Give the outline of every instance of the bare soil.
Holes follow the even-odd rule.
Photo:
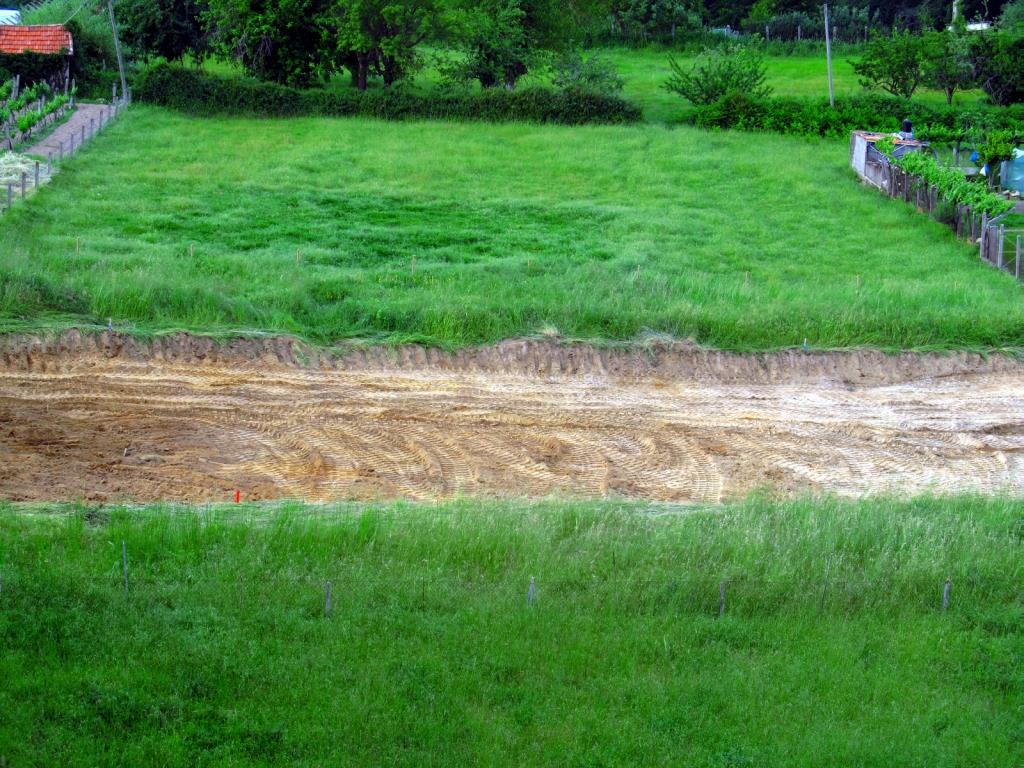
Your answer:
[[[618,350],[519,340],[453,354],[420,348],[360,349],[332,355],[286,339],[237,340],[225,343],[182,335],[148,341],[107,333],[91,336],[70,332],[56,338],[0,337],[0,499],[223,502],[240,489],[245,500],[287,498],[310,500],[399,498],[436,499],[458,495],[624,497],[680,502],[719,502],[765,487],[784,494],[822,490],[852,496],[884,492],[1024,492],[1024,365],[1008,357],[967,355],[886,355],[876,352],[734,355],[677,344]]]

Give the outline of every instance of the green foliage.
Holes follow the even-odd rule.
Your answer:
[[[1024,0],[1015,0],[1005,5],[1000,18],[1000,28],[1017,34],[1024,34]]]
[[[922,178],[927,184],[937,187],[943,198],[949,203],[969,206],[976,211],[993,217],[1005,212],[1013,207],[1013,203],[998,195],[991,193],[983,182],[970,179],[957,169],[940,166],[933,157],[922,153],[910,153],[895,160],[896,165],[913,175]]]
[[[772,90],[765,84],[766,68],[762,54],[753,47],[730,44],[719,47],[706,49],[688,71],[683,69],[671,56],[669,62],[672,74],[665,85],[666,89],[681,96],[697,106],[710,105],[732,93],[742,93],[752,99],[766,98]]]
[[[116,55],[111,28],[105,5],[84,4],[78,0],[48,0],[43,4],[25,12],[22,19],[24,24],[64,24],[72,35],[74,43],[74,53],[71,63],[71,76],[75,79],[79,92],[85,98],[109,98],[112,83],[118,78]]]
[[[492,90],[481,92],[457,91],[437,91],[421,93],[404,90],[359,91],[314,89],[302,90],[235,77],[222,77],[160,63],[146,70],[137,80],[135,94],[139,99],[194,114],[209,115],[247,115],[271,117],[309,116],[369,116],[387,119],[430,119],[492,121],[529,121],[575,125],[590,123],[626,123],[638,121],[641,116],[638,108],[620,97],[578,89],[559,91],[536,87],[516,91]]]
[[[445,72],[449,79],[460,82],[477,81],[485,88],[504,87],[510,89],[526,74],[543,60],[545,52],[538,44],[540,30],[530,23],[528,9],[521,0],[487,0],[481,3],[469,3],[462,7],[453,31],[453,37],[463,57],[452,63]]]
[[[886,135],[875,143],[875,148],[880,152],[891,157],[896,149],[896,145],[895,138],[891,135]]]
[[[440,26],[440,6],[433,0],[333,0],[328,11],[325,29],[337,36],[337,60],[350,69],[353,85],[365,91],[371,73],[379,75],[387,87],[410,76],[422,63],[417,49],[429,36],[438,34]]]
[[[0,680],[0,759],[10,766],[417,766],[639,766],[961,766],[1003,768],[1019,763],[1024,682],[1019,659],[1024,636],[1021,501],[964,498],[909,500],[752,502],[680,511],[627,502],[385,504],[188,508],[0,507]],[[125,595],[120,579],[121,541],[128,553],[130,590]],[[718,583],[727,581],[727,614],[718,619]],[[940,611],[943,581],[953,581],[949,612]],[[332,612],[325,616],[324,584],[333,584]],[[527,606],[529,577],[536,577],[537,601]]]
[[[981,35],[974,39],[972,47],[975,76],[978,83],[993,103],[1004,106],[1024,102],[1024,37],[1000,32]]]
[[[593,53],[585,57],[577,50],[573,50],[556,57],[552,66],[552,84],[558,89],[570,89],[609,95],[621,94],[624,84],[624,80],[609,61],[599,53]]]
[[[943,91],[946,96],[947,104],[952,104],[954,94],[958,91],[974,87],[976,82],[972,58],[970,41],[966,34],[953,30],[946,30],[941,32],[929,32],[923,37],[922,46],[924,59],[923,80],[924,85]]]
[[[1024,104],[1010,108],[976,107],[949,107],[872,94],[837,99],[834,110],[826,100],[817,100],[775,97],[769,99],[731,98],[727,109],[716,103],[691,112],[687,117],[690,122],[707,127],[730,128],[751,131],[765,131],[797,135],[847,138],[851,131],[859,129],[887,132],[898,131],[904,118],[914,122],[916,134],[931,140],[953,140],[982,131],[995,129],[1021,132],[1024,127]]]
[[[975,349],[1024,346],[1024,304],[1016,281],[978,263],[976,252],[925,218],[851,181],[847,143],[653,126],[585,126],[331,119],[200,119],[137,102],[34,197],[0,218],[0,331],[114,324],[139,333],[185,329],[203,333],[289,333],[323,345],[352,337],[394,344],[415,341],[451,347],[490,343],[553,328],[569,339],[627,340],[652,331],[726,349],[760,350],[791,346],[848,347]],[[39,285],[54,302],[37,311],[38,291],[18,288]],[[514,95],[486,92],[483,103]]]
[[[206,18],[212,48],[218,55],[236,60],[251,74],[262,79],[301,87],[328,75],[335,69],[336,44],[322,26],[333,0],[208,0],[209,9]]]
[[[616,28],[619,37],[646,45],[653,42],[670,43],[693,36],[701,32],[702,24],[699,11],[700,5],[692,0],[611,0],[609,11]]]
[[[207,8],[205,0],[119,0],[117,7],[119,27],[125,43],[144,57],[155,56],[164,58],[170,61],[179,61],[187,55],[200,62],[206,54],[207,37],[202,17]]]
[[[869,89],[880,88],[896,96],[910,99],[925,77],[924,62],[924,45],[921,37],[906,31],[895,31],[889,36],[876,36],[870,42],[862,59],[854,63],[854,69],[861,77],[862,85]]]

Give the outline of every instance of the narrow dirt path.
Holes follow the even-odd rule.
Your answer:
[[[857,386],[838,377],[777,374],[775,382],[738,381],[735,369],[716,380],[654,373],[623,375],[592,369],[574,373],[540,374],[467,365],[401,361],[402,355],[334,370],[264,360],[170,360],[95,353],[39,354],[28,349],[0,357],[0,497],[17,500],[188,501],[228,500],[238,488],[246,499],[298,498],[308,500],[399,498],[434,499],[456,495],[628,497],[679,502],[718,502],[764,486],[781,492],[830,491],[852,496],[882,492],[964,491],[1024,493],[1024,369],[1015,364],[979,363],[975,372],[956,372],[964,361],[919,359],[921,368],[945,365],[945,374]]]
[[[107,118],[109,108],[107,105],[78,103],[67,122],[59,126],[43,140],[24,150],[25,154],[33,155],[44,158],[51,154],[56,158],[59,154],[61,142],[67,154],[71,145],[71,140],[73,135],[75,149],[80,146],[82,127],[86,129],[87,135],[91,131],[90,119],[96,128]]]

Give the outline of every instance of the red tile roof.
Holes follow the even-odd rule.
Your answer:
[[[73,54],[73,41],[70,32],[61,25],[0,25],[0,54],[18,54],[26,52],[45,54]]]

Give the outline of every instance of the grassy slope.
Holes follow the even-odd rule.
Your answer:
[[[625,79],[624,95],[644,107],[646,120],[657,122],[674,122],[680,120],[689,104],[676,95],[664,90],[663,85],[670,75],[668,60],[673,54],[671,50],[650,47],[641,49],[625,48],[605,49],[603,53]],[[827,99],[828,93],[827,69],[824,56],[766,56],[767,72],[767,84],[772,87],[774,95],[792,97]],[[834,60],[834,81],[836,96],[851,96],[865,92],[851,63],[858,57],[840,57]],[[946,98],[942,92],[922,88],[914,99],[943,103]],[[985,97],[979,89],[956,95],[955,102],[962,104],[976,103]],[[674,56],[685,69],[695,61],[694,56]]]
[[[948,230],[854,182],[841,144],[769,136],[711,135],[688,129],[405,124],[352,120],[195,120],[140,105],[70,163],[51,185],[0,221],[0,328],[9,330],[50,324],[114,322],[119,329],[294,332],[322,342],[353,336],[457,344],[489,342],[553,328],[571,337],[626,340],[647,329],[734,349],[770,348],[809,342],[812,346],[987,347],[1024,345],[1024,303],[1013,279],[980,265],[973,249],[954,240]]]
[[[994,766],[1020,765],[1024,757],[1024,709],[1021,502],[962,501],[763,503],[656,516],[639,506],[547,504],[532,507],[458,504],[435,509],[400,506],[331,512],[260,512],[159,510],[25,517],[0,509],[0,712],[0,756],[11,765],[389,765]],[[126,539],[131,566],[131,595],[120,589],[120,540]],[[716,619],[720,579],[729,581],[727,617]],[[938,611],[943,579],[953,580],[951,611]],[[333,614],[323,618],[323,586],[333,584]],[[537,576],[539,602],[525,606],[529,576]]]

